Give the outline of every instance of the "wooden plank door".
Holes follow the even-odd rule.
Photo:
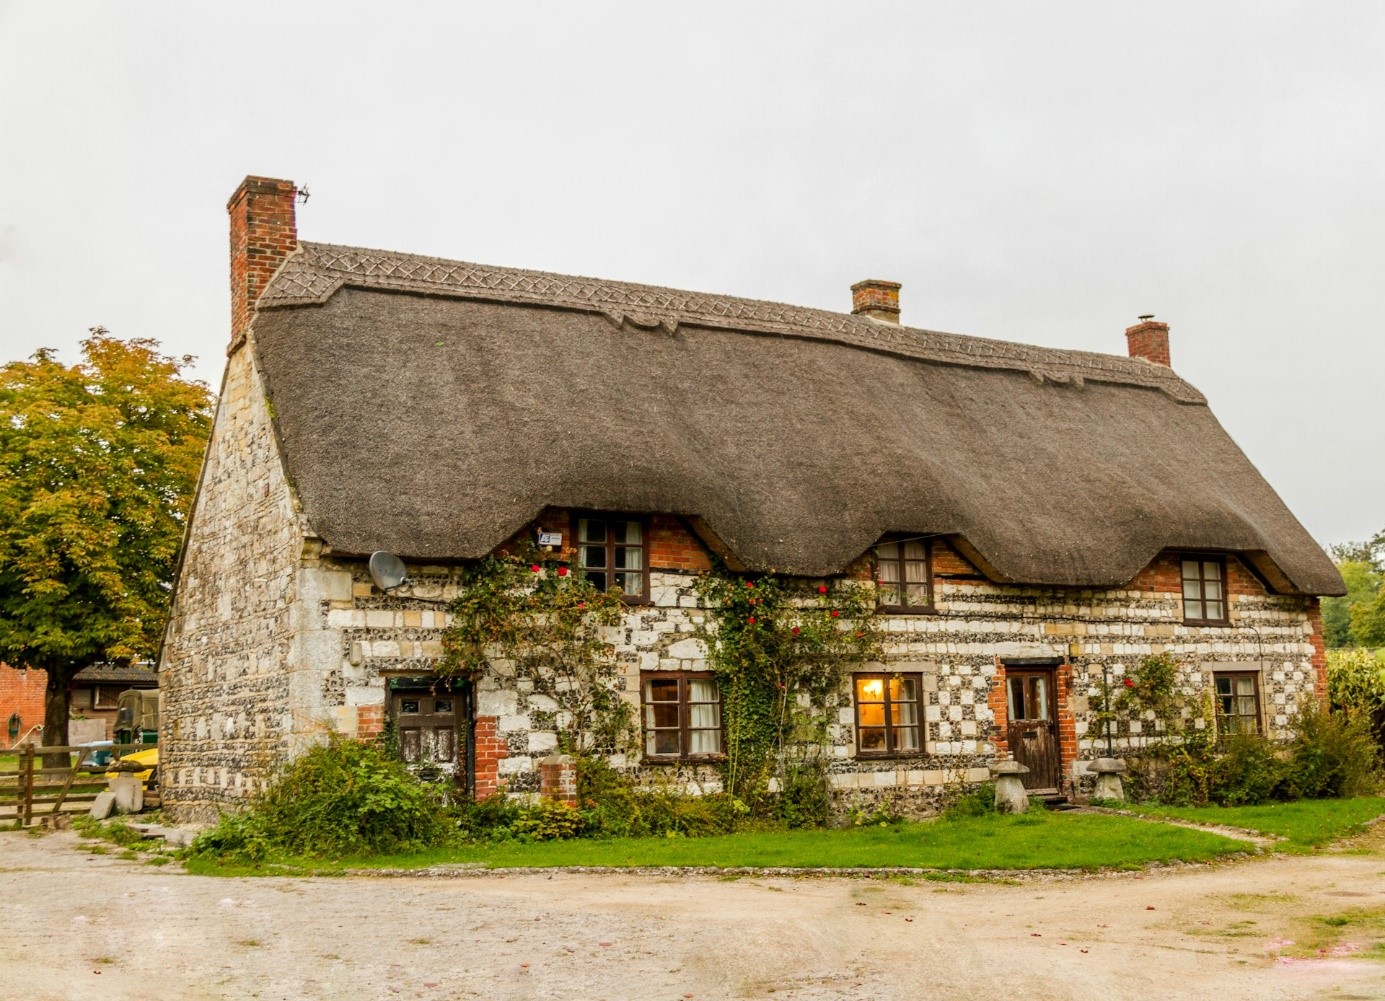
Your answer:
[[[410,769],[422,777],[451,780],[461,787],[465,786],[465,752],[466,720],[462,690],[397,689],[390,692],[390,708],[400,756]]]
[[[1029,768],[1029,772],[1022,777],[1023,786],[1031,790],[1058,790],[1061,767],[1056,717],[1055,671],[1051,669],[1006,669],[1006,691],[1009,720],[1007,737],[1010,750],[1015,760]]]

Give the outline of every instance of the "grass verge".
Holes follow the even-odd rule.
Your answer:
[[[1361,832],[1369,822],[1385,813],[1385,799],[1374,795],[1347,799],[1301,800],[1292,802],[1238,807],[1179,807],[1132,805],[1127,808],[1147,816],[1173,818],[1204,824],[1232,827],[1283,837],[1287,840],[1274,848],[1283,851],[1308,851],[1330,842]]]
[[[1053,814],[1038,810],[1022,816],[991,816],[846,829],[757,832],[698,838],[577,839],[531,843],[508,842],[468,844],[405,855],[380,856],[331,862],[280,858],[259,866],[226,863],[210,859],[187,859],[188,871],[224,875],[340,872],[349,868],[421,868],[437,865],[473,864],[488,868],[677,866],[681,867],[826,868],[914,868],[943,870],[1134,869],[1153,862],[1206,861],[1251,849],[1246,843],[1205,832],[1108,815]]]

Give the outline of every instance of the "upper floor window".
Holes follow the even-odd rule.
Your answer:
[[[1258,675],[1254,672],[1242,671],[1238,672],[1216,672],[1213,677],[1217,703],[1217,721],[1219,733],[1258,733],[1260,729],[1260,715]]]
[[[648,597],[647,549],[644,524],[640,519],[613,517],[581,517],[577,523],[578,569],[598,589],[603,591],[616,587],[630,600],[644,600]]]
[[[703,672],[645,672],[641,679],[646,757],[673,761],[713,757],[723,753],[720,692],[713,674]]]
[[[880,543],[875,549],[877,592],[877,605],[882,609],[896,611],[910,611],[931,610],[932,604],[929,544],[927,540],[915,539]]]
[[[1222,557],[1187,555],[1181,561],[1183,609],[1185,622],[1192,624],[1224,624],[1228,621],[1226,590],[1226,563]]]

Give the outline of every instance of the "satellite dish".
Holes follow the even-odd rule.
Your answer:
[[[369,572],[376,587],[385,593],[398,588],[408,582],[406,567],[403,561],[395,554],[385,551],[376,551],[369,558]]]

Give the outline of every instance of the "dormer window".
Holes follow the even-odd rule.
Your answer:
[[[900,612],[932,611],[932,603],[929,541],[924,538],[883,542],[875,547],[875,576],[877,584],[877,605],[880,610]]]
[[[1226,587],[1226,562],[1221,556],[1186,554],[1181,558],[1182,592],[1185,624],[1202,625],[1224,625],[1228,623]]]
[[[593,516],[579,518],[577,524],[578,569],[597,589],[604,591],[614,587],[619,589],[628,601],[643,601],[648,599],[648,581],[645,526],[641,519],[618,516]]]

